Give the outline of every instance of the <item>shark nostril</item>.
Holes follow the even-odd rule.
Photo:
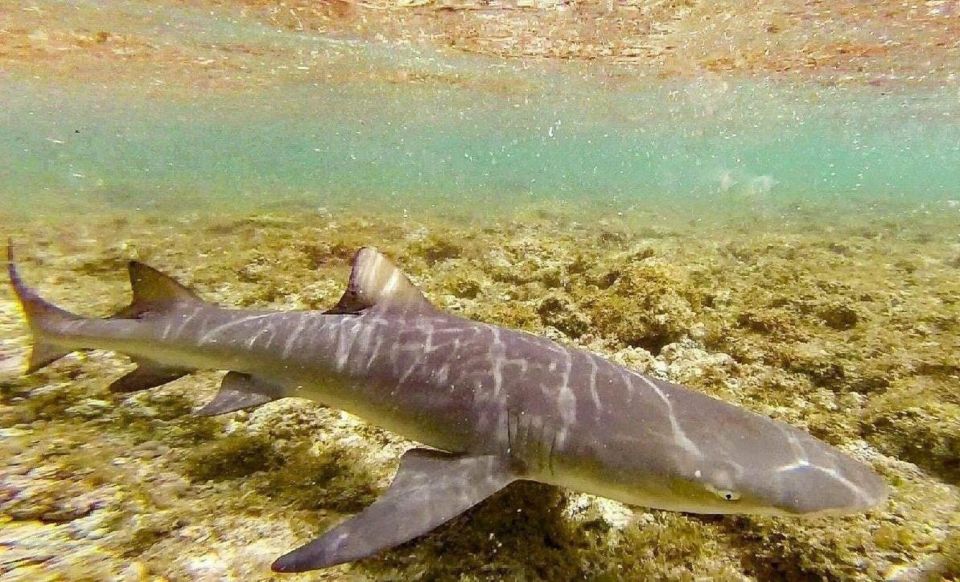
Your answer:
[[[727,488],[720,488],[708,483],[704,486],[710,492],[727,501],[735,501],[740,499],[742,495],[738,492]]]

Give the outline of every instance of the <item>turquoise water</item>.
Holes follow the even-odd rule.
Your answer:
[[[319,205],[386,203],[398,209],[426,205],[514,204],[518,200],[597,200],[622,207],[655,199],[777,201],[801,198],[902,198],[926,201],[960,198],[960,98],[955,87],[908,92],[874,87],[852,88],[764,81],[728,81],[711,77],[663,82],[635,79],[621,70],[584,66],[511,63],[350,41],[324,40],[286,35],[275,42],[304,44],[304,61],[280,66],[308,71],[297,80],[234,91],[132,89],[9,78],[0,88],[0,184],[13,208],[179,208],[209,204],[271,205],[280,201]],[[193,23],[212,42],[270,31],[226,25],[219,29]]]

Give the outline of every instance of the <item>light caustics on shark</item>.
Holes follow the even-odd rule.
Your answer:
[[[130,262],[133,304],[108,319],[80,318],[45,301],[23,283],[8,250],[8,273],[35,339],[28,374],[77,349],[107,349],[130,355],[139,367],[111,384],[112,391],[125,392],[158,386],[197,369],[229,370],[216,397],[197,413],[212,416],[261,405],[283,397],[305,397],[340,408],[425,445],[404,454],[397,475],[388,490],[366,510],[326,532],[322,537],[279,558],[272,566],[275,571],[292,572],[321,568],[367,557],[432,530],[516,480],[537,480],[648,507],[699,513],[812,514],[866,510],[886,499],[886,484],[865,465],[800,430],[671,383],[644,376],[588,352],[525,333],[467,320],[441,311],[431,305],[405,275],[372,247],[357,251],[346,292],[335,307],[327,311],[268,312],[231,310],[208,304],[174,280],[139,262]]]

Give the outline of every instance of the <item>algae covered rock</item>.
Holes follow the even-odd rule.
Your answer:
[[[366,470],[357,451],[330,444],[318,446],[304,441],[285,448],[282,458],[271,471],[256,481],[256,488],[265,495],[291,508],[305,510],[328,509],[340,512],[359,512],[376,499],[376,478]]]
[[[460,298],[473,299],[480,295],[483,289],[483,284],[476,278],[463,275],[456,275],[447,279],[444,283],[444,287],[455,296]]]
[[[790,309],[779,307],[751,307],[742,311],[737,318],[737,326],[752,332],[769,336],[775,340],[795,340],[804,339],[809,336],[802,330],[799,315]]]
[[[837,330],[849,330],[856,326],[862,317],[859,311],[850,305],[845,303],[835,302],[821,307],[818,314],[823,321],[830,327]]]
[[[423,257],[427,264],[432,266],[438,263],[451,259],[455,259],[461,256],[464,252],[464,248],[450,236],[439,236],[434,234],[427,236],[421,240],[416,242],[411,249],[414,253]]]
[[[571,338],[579,338],[591,328],[591,322],[588,316],[581,312],[576,304],[567,297],[560,294],[553,294],[542,300],[537,307],[537,311],[544,325],[552,326]]]
[[[608,286],[604,289],[598,289],[597,297],[584,299],[584,310],[595,324],[598,332],[615,338],[627,346],[642,347],[655,354],[664,346],[683,338],[697,322],[697,292],[692,289],[664,263],[646,261],[640,264],[609,271],[604,279]]]
[[[955,381],[920,376],[912,378],[906,378],[892,385],[887,392],[871,401],[863,421],[866,438],[886,453],[913,462],[934,472],[953,483],[960,485],[960,396]]]
[[[269,441],[263,437],[240,433],[229,435],[221,439],[207,443],[193,450],[187,460],[186,473],[195,480],[216,480],[233,479],[246,476],[256,472],[275,468],[280,464],[281,459]]]

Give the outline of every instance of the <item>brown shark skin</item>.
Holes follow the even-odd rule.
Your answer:
[[[538,480],[649,507],[700,513],[806,514],[863,511],[886,498],[886,485],[871,469],[801,430],[682,387],[626,369],[599,356],[534,335],[469,320],[438,310],[418,294],[394,301],[386,294],[379,300],[348,313],[241,311],[221,308],[196,300],[179,301],[123,319],[56,318],[33,330],[39,339],[62,350],[97,348],[119,351],[137,359],[176,369],[225,369],[280,387],[282,396],[306,397],[343,410],[426,445],[464,457],[501,459],[513,478]],[[307,560],[277,569],[295,571],[352,560],[388,546],[372,541],[369,550],[321,562]],[[355,265],[350,288],[358,284]],[[11,266],[11,279],[23,287]]]

